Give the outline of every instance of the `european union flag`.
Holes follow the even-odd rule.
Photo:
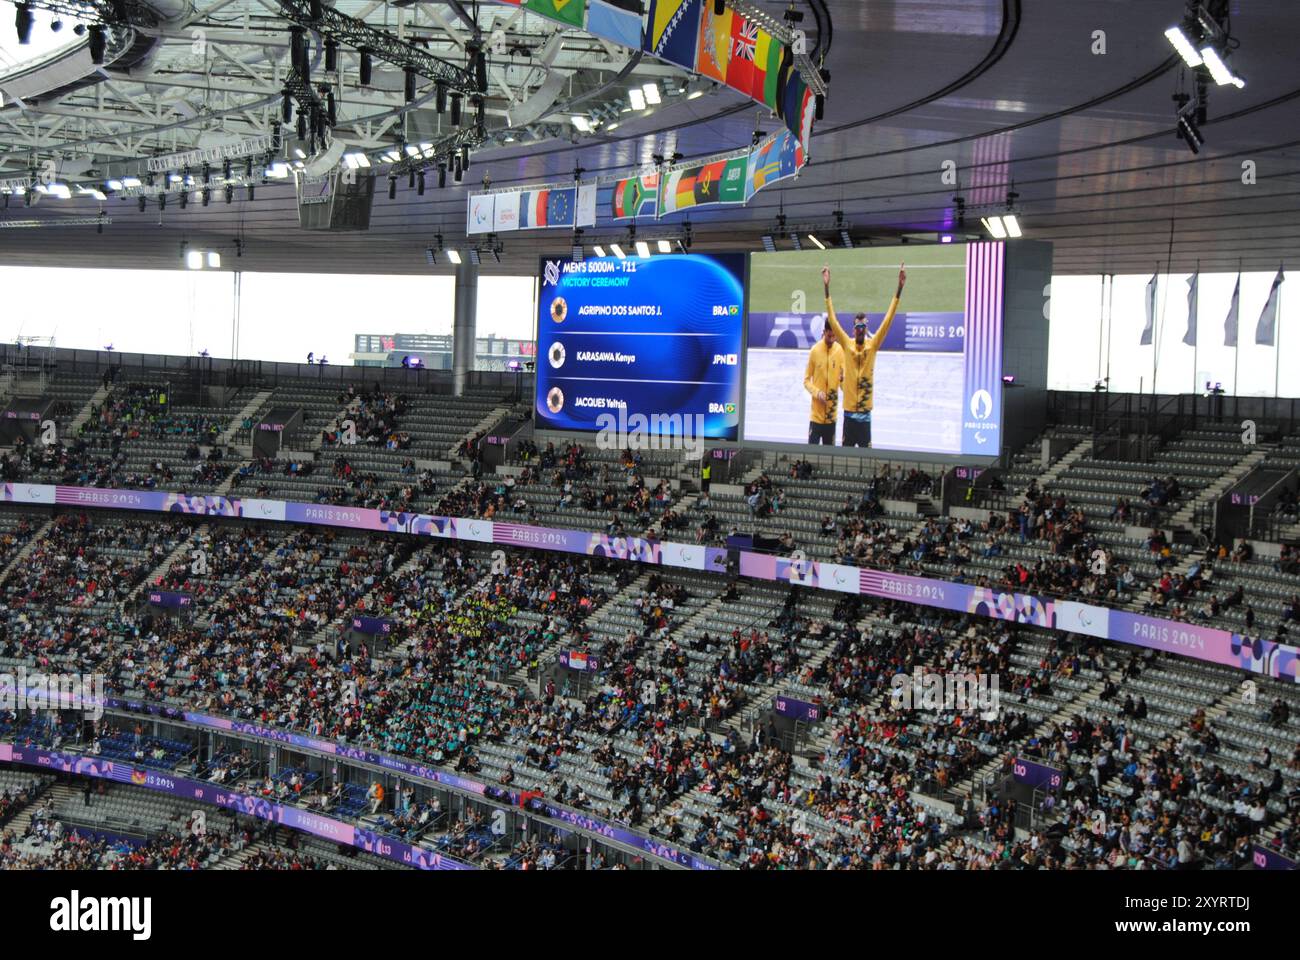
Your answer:
[[[564,226],[573,226],[575,221],[575,191],[572,187],[568,189],[550,191],[547,206],[547,225],[551,227]]]

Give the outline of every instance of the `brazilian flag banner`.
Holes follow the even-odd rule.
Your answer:
[[[524,0],[523,7],[527,10],[557,21],[581,28],[585,23],[586,0]]]

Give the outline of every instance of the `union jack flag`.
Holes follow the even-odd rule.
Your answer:
[[[739,57],[751,62],[755,62],[757,45],[759,34],[759,26],[754,22],[746,20],[741,25],[738,36],[734,39],[733,56]]]

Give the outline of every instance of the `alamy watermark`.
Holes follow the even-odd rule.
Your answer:
[[[628,414],[625,407],[619,407],[616,412],[601,413],[596,419],[597,432],[595,444],[600,450],[683,450],[688,459],[700,459],[703,455],[705,443],[705,417],[701,414]]]
[[[88,719],[97,720],[102,718],[105,686],[103,674],[28,672],[25,667],[19,667],[16,673],[0,672],[0,711],[80,710]]]
[[[1000,707],[999,679],[998,674],[954,672],[943,673],[927,671],[918,666],[911,674],[901,673],[892,676],[890,697],[893,710],[914,710],[941,713],[976,711],[985,720],[997,719]]]

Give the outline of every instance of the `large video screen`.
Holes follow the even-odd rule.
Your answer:
[[[739,427],[740,379],[744,314],[745,254],[704,255],[694,254],[619,258],[543,259],[538,310],[538,349],[535,406],[538,428],[600,432],[612,425],[621,432],[654,436],[684,435],[719,440],[737,440]]]
[[[997,455],[1000,447],[1004,244],[978,243],[764,253],[751,255],[743,437],[746,441],[964,455]],[[823,338],[829,320],[822,269],[830,270],[831,337]],[[907,276],[895,314],[888,319],[889,306],[898,290],[901,263]]]

